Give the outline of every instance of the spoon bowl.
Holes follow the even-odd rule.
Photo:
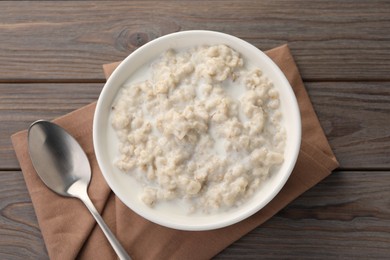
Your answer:
[[[73,193],[71,188],[75,183],[80,182],[84,184],[83,187],[87,188],[91,178],[91,171],[88,159],[85,153],[75,139],[71,136],[63,129],[57,125],[46,121],[36,121],[30,126],[28,134],[29,151],[33,165],[42,181],[53,191],[63,196],[74,197],[78,195]]]
[[[46,186],[55,192],[63,196],[78,198],[83,201],[102,229],[107,238],[120,259],[130,259],[129,255],[125,251],[103,220],[94,206],[87,193],[87,189],[91,178],[91,168],[87,156],[77,141],[61,127],[53,123],[46,121],[40,120],[35,122],[29,127],[28,134],[28,147],[32,163],[37,173]]]

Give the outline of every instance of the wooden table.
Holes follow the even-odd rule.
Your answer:
[[[201,29],[215,30],[231,34],[248,41],[263,50],[288,43],[295,58],[323,128],[341,165],[332,175],[300,197],[262,226],[254,230],[221,252],[215,259],[261,258],[292,259],[314,258],[389,259],[390,251],[390,1],[298,1],[255,0],[245,1],[194,1],[63,2],[50,1],[22,2],[0,2],[0,255],[0,259],[44,259],[48,258],[27,189],[10,141],[10,134],[26,128],[36,119],[52,119],[96,100],[105,82],[100,65],[122,59],[139,46],[162,35],[180,30]]]

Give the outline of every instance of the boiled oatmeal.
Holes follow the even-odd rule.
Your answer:
[[[278,91],[259,68],[249,66],[237,51],[225,45],[203,46],[181,51],[169,50],[151,64],[147,80],[125,85],[119,93],[112,110],[111,121],[119,140],[119,156],[115,163],[118,168],[125,173],[134,175],[144,188],[139,198],[146,204],[151,207],[163,201],[184,200],[189,206],[191,212],[212,212],[237,206],[249,199],[270,174],[283,163],[286,134],[282,124],[282,116]]]

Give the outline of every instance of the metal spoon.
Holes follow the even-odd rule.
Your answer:
[[[44,183],[53,191],[63,196],[79,198],[87,207],[102,229],[107,238],[120,259],[131,259],[107,226],[92,203],[87,193],[87,188],[91,178],[91,171],[89,162],[87,156],[76,140],[61,127],[51,122],[39,120],[35,122],[29,127],[28,134],[28,143],[30,156],[34,167],[36,171]]]

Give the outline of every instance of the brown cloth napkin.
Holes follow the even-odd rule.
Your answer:
[[[78,140],[87,154],[91,164],[93,174],[92,179],[88,192],[93,202],[111,229],[128,252],[134,259],[209,259],[238,239],[270,218],[294,199],[329,175],[338,165],[317,118],[300,76],[299,72],[287,45],[284,45],[266,52],[282,70],[291,84],[298,99],[302,120],[302,143],[297,163],[291,176],[281,191],[266,207],[247,219],[228,227],[210,231],[182,231],[166,228],[150,222],[144,219],[127,208],[110,190],[101,174],[95,158],[92,142],[92,125],[95,103],[91,104],[53,121],[62,126]],[[116,259],[115,255],[102,232],[82,202],[76,199],[60,197],[49,190],[41,181],[34,170],[29,157],[27,147],[27,130],[17,133],[12,136],[13,145],[21,167],[32,201],[46,246],[51,259]],[[119,63],[104,65],[105,74],[107,78]]]

